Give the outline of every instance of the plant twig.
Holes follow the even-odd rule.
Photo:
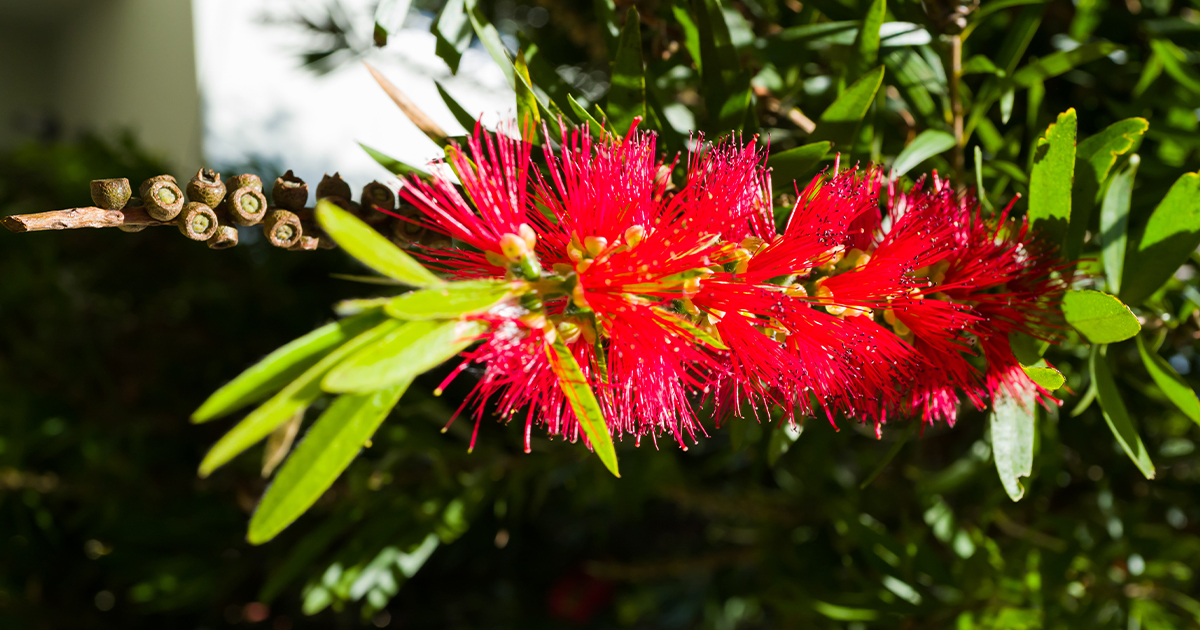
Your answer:
[[[19,233],[52,230],[61,230],[87,228],[100,228],[130,226],[155,226],[174,225],[174,221],[162,221],[152,218],[143,207],[131,207],[119,210],[112,210],[95,207],[81,207],[33,214],[15,215],[2,218],[0,222],[12,232]]]
[[[964,151],[964,119],[960,88],[962,73],[962,37],[960,33],[950,34],[950,56],[951,66],[950,87],[951,110],[953,121],[953,133],[955,142],[953,156],[953,165],[956,185],[961,189],[964,185],[965,156]]]

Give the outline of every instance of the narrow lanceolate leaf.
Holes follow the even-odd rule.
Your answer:
[[[568,95],[567,99],[571,109],[581,124],[586,124],[591,134],[594,138],[599,138],[603,136],[604,132],[603,125],[592,116],[583,106],[578,103],[572,95]]]
[[[466,11],[472,27],[485,49],[501,69],[511,87],[515,89],[516,84],[514,67],[497,29],[488,20],[479,6],[477,0],[465,0]]]
[[[1105,354],[1106,346],[1093,346],[1089,364],[1092,379],[1096,387],[1097,397],[1107,424],[1122,448],[1147,479],[1153,479],[1155,475],[1154,466],[1138,433],[1133,419],[1129,414],[1111,373]]]
[[[1140,331],[1140,323],[1127,306],[1114,296],[1100,292],[1087,290],[1088,291],[1068,291],[1064,297],[1062,308],[1066,320],[1090,342],[1094,344],[1105,344],[1118,342],[1131,338]]]
[[[523,137],[527,142],[534,143],[538,140],[538,130],[541,120],[539,110],[541,106],[532,86],[532,82],[529,75],[524,51],[519,51],[515,60],[515,69],[516,85],[515,89],[517,110],[517,122]]]
[[[880,45],[880,31],[886,15],[886,0],[872,0],[862,21],[852,47],[852,59],[847,69],[848,73],[847,80],[855,80],[870,69],[877,62]]]
[[[191,422],[200,423],[222,417],[246,405],[263,399],[287,385],[336,348],[383,321],[382,312],[366,313],[321,327],[279,348],[216,391],[192,414]]]
[[[990,417],[993,456],[999,477],[1006,492],[1013,501],[1018,501],[1025,495],[1025,488],[1019,481],[1019,477],[1027,477],[1032,474],[1034,449],[1036,404],[1033,399],[1019,400],[1008,394],[1005,389],[995,399]]]
[[[410,380],[450,359],[475,341],[486,329],[485,323],[474,321],[445,321],[427,320],[406,323],[375,343],[360,350],[329,372],[322,381],[322,386],[326,391],[340,393],[363,393],[385,388]]]
[[[597,455],[612,474],[620,478],[614,444],[600,405],[586,378],[572,353],[559,336],[556,340],[545,348],[553,371],[557,377],[568,403],[578,419],[586,437]]]
[[[419,168],[406,164],[387,155],[364,144],[360,143],[358,144],[374,160],[390,172],[397,175],[408,176],[427,176],[430,174]]]
[[[1118,158],[1133,149],[1149,126],[1144,118],[1130,118],[1114,123],[1102,131],[1078,142],[1076,152],[1075,181],[1072,194],[1071,216],[1065,248],[1067,261],[1077,260],[1081,254],[1083,243],[1100,188],[1108,177]]]
[[[1027,88],[1036,83],[1058,76],[1086,63],[1106,56],[1123,47],[1109,42],[1096,42],[1082,45],[1069,51],[1057,52],[1041,58],[1023,67],[1012,74],[1011,84],[1019,88]]]
[[[472,280],[450,283],[434,288],[416,291],[390,299],[385,309],[388,315],[399,319],[410,320],[422,320],[453,319],[465,314],[474,313],[487,310],[511,294],[511,284],[502,280]]]
[[[646,118],[645,84],[640,27],[640,16],[635,6],[629,8],[612,61],[612,72],[607,104],[607,110],[612,118],[611,123],[620,134],[629,128],[635,117]]]
[[[668,313],[655,308],[649,311],[662,321],[665,327],[673,332],[688,338],[692,342],[718,350],[727,350],[728,348],[719,338],[707,332],[683,318]]]
[[[200,465],[199,474],[204,477],[269,435],[278,427],[304,410],[322,395],[321,380],[331,368],[355,352],[379,339],[400,326],[402,322],[386,320],[373,328],[360,334],[327,355],[300,375],[286,387],[249,414],[215,444],[208,452]]]
[[[380,273],[413,286],[422,287],[441,285],[443,281],[378,232],[356,217],[327,200],[322,200],[317,203],[316,218],[322,229],[339,245],[362,263]]]
[[[893,163],[892,170],[897,177],[903,175],[927,159],[953,148],[955,143],[954,136],[946,132],[930,129],[922,132],[907,146],[902,150]]]
[[[260,544],[273,538],[312,506],[350,464],[396,404],[410,382],[402,382],[384,390],[361,394],[339,396],[318,419],[300,444],[286,461],[260,503],[251,520],[247,540],[253,544]]]
[[[884,66],[879,66],[867,73],[851,85],[822,113],[815,131],[809,138],[810,142],[831,141],[836,149],[846,152],[851,147],[859,126],[869,109],[882,82],[884,74]]]
[[[1037,140],[1031,174],[1028,216],[1031,223],[1055,242],[1061,242],[1065,236],[1071,212],[1071,192],[1074,176],[1076,125],[1076,114],[1074,109],[1069,109],[1058,117],[1057,121],[1049,126],[1044,136]]]
[[[768,159],[768,166],[771,170],[772,184],[773,188],[792,190],[795,185],[795,181],[815,168],[828,153],[832,145],[830,141],[823,141],[808,144],[771,155]]]
[[[468,49],[472,40],[472,30],[466,11],[465,0],[447,0],[431,29],[436,39],[435,53],[446,62],[450,69],[452,74],[456,73],[463,53]]]
[[[1155,383],[1170,400],[1188,417],[1200,425],[1200,402],[1193,388],[1189,386],[1173,367],[1159,354],[1147,346],[1143,338],[1138,335],[1137,340],[1139,352],[1145,367]]]
[[[469,133],[475,128],[476,122],[476,118],[469,113],[466,109],[453,98],[440,82],[435,81],[435,85],[443,101],[457,122]]]
[[[1126,254],[1128,219],[1135,176],[1139,161],[1139,155],[1135,154],[1130,157],[1127,166],[1115,174],[1105,194],[1100,213],[1100,238],[1102,245],[1102,257],[1109,288],[1113,293],[1120,294],[1122,276]]]
[[[1126,264],[1121,297],[1130,304],[1138,305],[1164,284],[1200,244],[1200,173],[1188,173],[1178,179],[1152,213],[1148,222]]]

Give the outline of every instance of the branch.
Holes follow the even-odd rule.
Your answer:
[[[156,226],[173,225],[173,221],[162,221],[152,218],[143,207],[131,207],[119,210],[110,210],[97,207],[82,207],[32,214],[7,216],[0,220],[4,227],[15,233],[34,232],[38,231],[131,226]]]

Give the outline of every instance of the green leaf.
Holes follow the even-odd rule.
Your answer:
[[[1127,244],[1128,218],[1135,175],[1140,161],[1138,154],[1132,154],[1126,167],[1114,175],[1105,194],[1100,213],[1100,239],[1102,243],[1102,254],[1109,290],[1116,294],[1121,293],[1121,279],[1124,266]]]
[[[864,480],[859,487],[860,490],[866,489],[883,471],[898,454],[902,448],[916,432],[921,423],[917,422],[910,422],[908,427],[895,441],[881,460],[877,463],[875,468]]]
[[[1044,136],[1036,142],[1030,182],[1028,217],[1034,228],[1038,229],[1055,243],[1061,242],[1065,236],[1071,213],[1071,188],[1074,177],[1076,126],[1076,114],[1073,108],[1058,116],[1057,122],[1049,125]]]
[[[452,97],[440,82],[435,81],[435,85],[443,101],[457,122],[469,133],[473,132],[477,123],[476,119]]]
[[[375,23],[375,45],[381,47],[387,44],[388,35],[399,32],[404,22],[410,7],[411,0],[381,0],[377,5],[374,17]]]
[[[486,324],[475,321],[446,321],[426,320],[406,323],[393,331],[376,343],[364,348],[331,370],[323,379],[322,386],[326,391],[340,393],[362,393],[389,387],[410,380],[450,359],[475,341],[486,329]]]
[[[962,69],[962,75],[979,74],[986,74],[997,75],[1003,72],[989,59],[982,55],[974,55],[963,64]]]
[[[629,7],[612,62],[612,72],[607,104],[607,112],[612,116],[611,123],[621,134],[630,127],[635,117],[646,118],[646,101],[644,68],[640,27],[640,16],[636,7]]]
[[[651,308],[650,312],[659,319],[674,333],[686,337],[693,343],[707,346],[717,350],[728,350],[728,348],[719,338],[712,335],[685,319],[663,311],[657,308]]]
[[[1200,77],[1192,67],[1187,53],[1168,39],[1152,38],[1149,43],[1152,50],[1161,63],[1164,70],[1181,85],[1191,91],[1200,94]]]
[[[378,151],[360,142],[359,146],[370,155],[370,157],[390,172],[396,175],[405,176],[429,176],[429,173],[419,168],[405,164]]]
[[[827,141],[808,144],[771,155],[768,159],[768,166],[771,170],[772,182],[772,187],[776,189],[791,189],[795,180],[808,173],[817,166],[831,148],[832,143]]]
[[[404,381],[384,390],[352,395],[339,396],[318,419],[300,444],[285,462],[251,518],[247,540],[252,544],[261,544],[275,537],[312,506],[350,464],[396,404],[411,382]]]
[[[470,280],[466,281],[448,283],[435,288],[416,291],[393,298],[387,304],[386,311],[389,316],[404,320],[428,320],[457,318],[462,315],[487,310],[511,294],[512,288],[509,283],[501,280]]]
[[[312,404],[322,393],[320,382],[329,370],[350,355],[399,327],[401,323],[394,320],[387,320],[360,334],[330,353],[306,370],[286,387],[247,416],[221,438],[209,451],[201,463],[199,473],[201,477],[207,477],[213,471],[266,437],[278,427]]]
[[[846,80],[855,80],[870,69],[877,62],[880,45],[880,31],[886,15],[886,0],[872,0],[864,16],[852,47],[851,60],[847,67]]]
[[[797,422],[780,420],[777,426],[773,428],[768,444],[767,461],[769,467],[774,469],[780,457],[790,450],[791,445],[796,442],[803,432],[803,425]]]
[[[583,107],[578,103],[572,95],[568,95],[568,102],[573,112],[579,119],[581,123],[586,124],[591,134],[595,138],[601,138],[605,132],[602,124],[598,121]]]
[[[462,55],[470,46],[472,39],[472,31],[466,11],[466,0],[447,0],[431,29],[436,39],[435,53],[446,62],[450,69],[452,74],[456,74]]]
[[[604,38],[606,47],[611,56],[618,46],[618,40],[621,34],[620,28],[616,24],[617,13],[614,0],[594,0],[595,17]]]
[[[1145,228],[1138,239],[1136,250],[1131,251],[1126,266],[1121,297],[1131,304],[1139,304],[1165,283],[1200,244],[1200,173],[1187,173],[1179,178],[1167,193],[1151,215]]]
[[[1032,62],[1013,73],[1010,83],[1020,88],[1027,88],[1038,82],[1061,75],[1081,65],[1106,56],[1117,50],[1122,50],[1121,46],[1108,42],[1096,42],[1082,45],[1072,50],[1057,52]]]
[[[377,311],[359,315],[323,326],[277,349],[212,394],[191,416],[191,422],[200,423],[222,417],[248,404],[261,400],[291,382],[329,353],[351,339],[382,322],[382,314]]]
[[[339,245],[351,255],[367,266],[382,274],[413,286],[422,287],[439,285],[445,283],[381,234],[356,217],[324,198],[317,203],[316,218],[322,229]]]
[[[572,353],[560,337],[556,336],[554,342],[546,346],[546,352],[553,370],[569,404],[594,451],[609,471],[616,477],[620,477],[614,445],[601,408],[586,378]]]
[[[1189,386],[1168,361],[1156,352],[1147,347],[1143,337],[1137,336],[1137,342],[1139,351],[1144,365],[1153,380],[1167,397],[1173,403],[1189,418],[1200,425],[1200,402],[1193,388]]]
[[[1096,386],[1098,400],[1107,424],[1122,448],[1147,479],[1153,479],[1155,475],[1154,466],[1142,441],[1119,393],[1106,359],[1105,346],[1092,346],[1089,364],[1092,379]]]
[[[884,74],[884,66],[879,66],[867,73],[851,85],[822,113],[815,131],[809,138],[810,144],[828,140],[839,150],[847,151],[851,148],[859,126],[869,109],[882,82]]]
[[[478,0],[465,0],[465,4],[467,15],[476,34],[485,49],[501,69],[505,76],[510,87],[516,89],[516,82],[513,63],[497,29],[489,22],[478,4]]]
[[[892,165],[893,174],[898,177],[903,175],[927,159],[953,148],[955,144],[954,136],[943,131],[928,129],[919,134],[913,141],[906,146],[896,158]]]
[[[524,51],[518,51],[515,62],[516,84],[515,88],[517,111],[517,124],[521,130],[522,136],[527,142],[536,143],[538,136],[538,130],[541,121],[540,110],[541,105],[533,89],[532,82],[529,77]]]
[[[739,58],[733,46],[730,34],[721,6],[720,0],[691,0],[690,7],[698,32],[701,62],[698,66],[701,70],[703,94],[707,110],[718,113],[731,96],[731,87],[741,73]]]
[[[1087,290],[1083,291],[1068,291],[1064,297],[1062,307],[1065,319],[1093,344],[1105,344],[1118,342],[1131,338],[1139,332],[1141,327],[1137,319],[1127,306],[1114,296],[1096,291]]]
[[[1112,124],[1102,131],[1078,142],[1076,151],[1075,182],[1073,189],[1071,215],[1065,247],[1066,260],[1077,260],[1082,252],[1082,246],[1101,185],[1106,181],[1112,168],[1119,157],[1134,148],[1148,128],[1148,122],[1142,118],[1129,118]]]
[[[1034,450],[1036,405],[1034,399],[1018,400],[1002,389],[999,395],[994,399],[990,422],[993,456],[998,474],[1005,491],[1014,502],[1019,500],[1025,495],[1025,488],[1019,481],[1019,477],[1028,477],[1032,474]]]
[[[1055,368],[1051,366],[1044,361],[1040,361],[1039,363],[1031,366],[1022,365],[1022,369],[1033,382],[1047,390],[1052,392],[1062,387],[1065,382],[1065,377]]]
[[[935,93],[940,94],[946,92],[946,86],[935,71],[917,51],[909,48],[891,49],[885,53],[883,60],[891,79],[905,99],[911,106],[915,113],[919,113],[926,122],[933,125],[944,124],[941,118],[941,113],[931,94]]]

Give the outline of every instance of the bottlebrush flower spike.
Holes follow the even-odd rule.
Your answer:
[[[462,187],[439,175],[430,183],[411,178],[399,194],[419,209],[423,226],[464,242],[472,249],[418,251],[424,259],[460,278],[503,277],[528,287],[520,296],[474,317],[490,322],[490,330],[447,381],[474,364],[483,370],[468,401],[477,426],[487,407],[525,420],[527,450],[533,424],[573,442],[585,436],[550,363],[549,346],[561,339],[577,362],[615,436],[667,436],[684,448],[706,432],[694,405],[706,399],[714,404],[718,421],[729,414],[756,415],[777,404],[790,420],[822,414],[832,422],[843,416],[880,424],[896,416],[955,422],[960,396],[981,409],[1002,389],[1050,402],[1052,396],[1025,376],[1008,345],[1012,332],[1051,339],[1066,266],[1008,211],[985,219],[971,197],[958,195],[936,177],[902,193],[889,181],[885,210],[880,209],[881,171],[871,168],[819,174],[800,193],[782,231],[777,230],[765,151],[753,139],[704,144],[685,159],[678,182],[672,183],[678,163],[659,159],[655,135],[631,129],[627,136],[596,139],[578,131],[560,130],[557,151],[547,141],[540,169],[527,142],[477,128],[466,153],[451,149],[447,158]]]

